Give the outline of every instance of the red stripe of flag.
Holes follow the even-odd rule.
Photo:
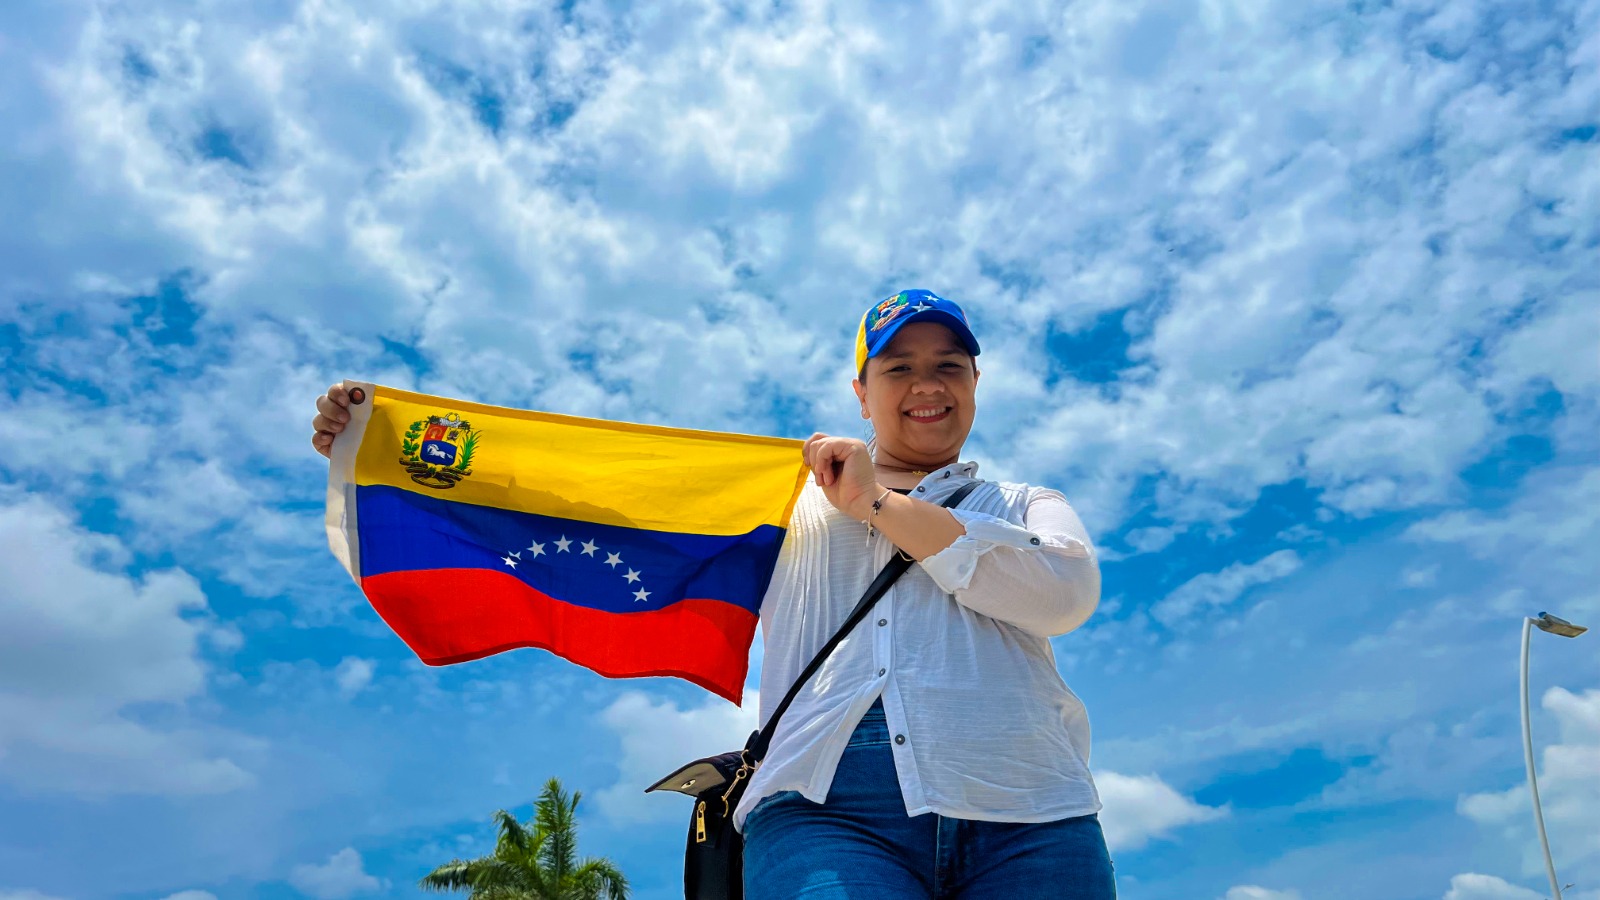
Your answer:
[[[362,589],[377,612],[425,664],[439,666],[472,660],[521,647],[543,648],[608,678],[664,676],[681,677],[737,704],[741,699],[757,616],[737,605],[717,600],[686,599],[654,611],[614,613],[562,602],[505,573],[479,569],[430,569],[390,572],[362,578]]]

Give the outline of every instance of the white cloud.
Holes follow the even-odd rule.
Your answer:
[[[173,894],[169,895],[162,900],[217,900],[216,896],[208,891],[200,890],[186,890]]]
[[[330,856],[323,864],[302,864],[294,867],[288,879],[289,883],[299,891],[318,900],[343,900],[357,894],[374,892],[386,887],[387,882],[365,872],[361,856],[354,848],[346,847]]]
[[[1439,40],[1422,19],[1364,16],[1361,54],[1347,54],[1333,26],[1301,11],[1173,10],[1141,16],[1089,3],[1058,17],[999,6],[972,17],[943,11],[895,23],[824,5],[735,23],[699,4],[684,4],[643,32],[595,13],[576,29],[543,12],[509,29],[494,6],[460,14],[333,3],[242,26],[227,21],[97,14],[56,78],[73,144],[110,192],[190,247],[210,275],[204,301],[231,314],[267,309],[378,334],[410,333],[442,389],[611,415],[749,422],[751,388],[770,381],[830,419],[848,411],[849,396],[828,365],[847,355],[849,324],[886,276],[939,284],[984,312],[994,338],[985,446],[1011,467],[1038,469],[1030,459],[1075,460],[1039,474],[1076,481],[1096,524],[1118,524],[1142,475],[1161,479],[1157,513],[1181,521],[1236,516],[1262,486],[1304,477],[1337,508],[1360,514],[1449,498],[1459,469],[1493,437],[1497,401],[1546,376],[1574,394],[1594,394],[1594,379],[1573,376],[1584,302],[1571,291],[1540,290],[1581,272],[1580,236],[1600,200],[1585,148],[1552,146],[1536,137],[1545,122],[1572,120],[1585,80],[1558,91],[1529,72],[1494,91],[1474,90],[1471,63],[1410,51],[1410,42]],[[1044,334],[1128,308],[1135,378],[1109,399],[1068,379],[1052,388]],[[194,140],[218,123],[252,146],[248,168],[194,157]],[[1523,251],[1516,214],[1554,191],[1563,198],[1537,220],[1552,249]],[[933,72],[891,52],[901,46],[960,46],[961,67]],[[1405,183],[1424,137],[1438,169],[1413,196],[1371,172]],[[505,121],[497,130],[475,120],[467,85],[492,92]],[[1477,340],[1486,355],[1484,380],[1462,376],[1455,362]],[[130,51],[162,76],[147,84],[126,77]],[[1073,208],[1066,220],[1019,213],[1020,208]],[[1243,54],[1238,47],[1291,44],[1296,53]],[[1551,300],[1512,318],[1523,296]],[[707,215],[737,199],[749,214]],[[341,52],[348,33],[360,34],[359,53]]]
[[[328,382],[300,366],[301,343],[282,326],[258,322],[204,346],[152,345],[143,335],[139,301],[90,295],[54,305],[50,315],[83,327],[85,334],[54,335],[50,323],[33,321],[24,326],[26,358],[17,369],[38,380],[12,397],[0,397],[0,440],[31,441],[17,423],[48,431],[73,450],[54,463],[43,454],[20,455],[5,461],[5,468],[38,492],[50,491],[73,501],[109,503],[129,526],[122,538],[131,550],[174,560],[195,574],[218,574],[256,597],[288,592],[304,597],[307,606],[331,592],[310,590],[305,560],[323,549],[317,539],[318,516],[309,506],[320,494],[315,475],[289,477],[283,468],[297,469],[316,457],[288,440],[309,422],[303,400]],[[94,382],[95,389],[59,396],[48,385],[57,376]],[[192,379],[172,380],[173,369],[192,375]],[[179,288],[146,286],[152,294]]]
[[[1400,581],[1402,585],[1408,588],[1423,588],[1433,585],[1437,580],[1439,565],[1420,566],[1408,568],[1401,573]]]
[[[1600,615],[1600,594],[1593,592],[1593,539],[1600,531],[1600,468],[1552,468],[1530,479],[1530,484],[1507,508],[1495,511],[1455,510],[1408,526],[1403,537],[1412,542],[1456,544],[1478,559],[1502,560],[1511,565],[1530,558],[1549,577],[1559,578],[1562,587],[1575,580],[1584,587],[1573,596],[1552,598],[1577,604],[1573,617],[1586,610]]]
[[[736,707],[720,699],[708,699],[698,706],[683,709],[674,703],[635,691],[624,693],[601,712],[600,721],[615,734],[621,745],[619,781],[595,794],[596,805],[609,819],[626,824],[673,820],[685,814],[680,804],[669,801],[676,795],[644,794],[644,789],[690,760],[741,748],[757,725],[758,694],[747,690],[743,707]]]
[[[1221,900],[1301,900],[1301,894],[1294,890],[1283,891],[1275,890],[1253,885],[1232,886]]]
[[[1508,735],[1490,726],[1497,720],[1485,709],[1444,726],[1430,719],[1401,724],[1390,722],[1381,736],[1370,739],[1373,759],[1361,765],[1348,767],[1338,779],[1323,789],[1314,803],[1329,808],[1355,808],[1402,798],[1450,799],[1459,793],[1459,785],[1475,782],[1483,772],[1490,771],[1505,758]]]
[[[371,682],[375,668],[375,661],[356,657],[344,657],[334,670],[334,676],[340,691],[345,697],[352,697],[366,688]]]
[[[30,889],[14,890],[0,889],[0,900],[60,900],[62,899],[53,895]]]
[[[1280,550],[1252,563],[1235,563],[1218,572],[1198,575],[1181,585],[1153,607],[1152,614],[1157,620],[1170,627],[1212,608],[1229,605],[1251,588],[1284,578],[1298,569],[1301,564],[1298,553],[1291,550]]]
[[[1452,877],[1450,887],[1443,900],[1540,900],[1545,894],[1512,884],[1498,877],[1474,873],[1464,873]]]
[[[186,703],[204,695],[206,672],[197,644],[207,630],[206,599],[193,579],[181,570],[154,571],[135,579],[111,571],[126,555],[118,541],[76,529],[59,510],[38,498],[0,497],[0,569],[8,573],[0,586],[0,749],[5,756],[4,777],[32,791],[52,790],[92,795],[115,793],[200,794],[229,791],[252,784],[252,776],[213,746],[220,736],[199,728],[150,724],[130,712],[133,706],[167,707],[180,718]]]
[[[1183,826],[1216,820],[1229,815],[1226,808],[1204,806],[1181,794],[1155,775],[1127,776],[1112,772],[1099,772],[1094,777],[1103,805],[1100,818],[1107,842],[1112,850],[1136,850],[1153,839],[1165,838],[1174,830]]]
[[[1559,739],[1544,746],[1540,755],[1539,790],[1553,856],[1559,861],[1558,872],[1565,879],[1582,885],[1600,883],[1600,688],[1577,694],[1558,687],[1546,691],[1540,705],[1557,720]],[[1524,848],[1521,874],[1531,877],[1544,869],[1532,822],[1531,801],[1524,784],[1501,791],[1464,795],[1457,804],[1460,813],[1484,826],[1495,829],[1512,845]]]

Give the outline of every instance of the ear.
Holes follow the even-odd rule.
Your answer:
[[[870,414],[867,407],[866,398],[866,390],[860,379],[858,378],[852,380],[852,387],[858,399],[860,406],[861,419],[870,419]]]

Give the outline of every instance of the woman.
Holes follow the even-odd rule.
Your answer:
[[[925,291],[904,291],[868,309],[857,332],[855,393],[875,435],[875,447],[853,438],[816,434],[805,443],[805,458],[815,474],[798,502],[761,614],[765,646],[760,688],[763,723],[805,665],[845,617],[896,548],[917,560],[796,697],[734,815],[745,837],[745,888],[749,900],[947,898],[1106,900],[1116,896],[1111,866],[1097,817],[1099,803],[1087,766],[1090,733],[1084,708],[1058,675],[1048,638],[1081,626],[1099,602],[1099,572],[1082,523],[1059,492],[1027,485],[984,482],[953,511],[937,505],[978,472],[959,455],[974,421],[979,346],[959,306]],[[348,417],[342,389],[319,399],[313,444],[324,453]]]

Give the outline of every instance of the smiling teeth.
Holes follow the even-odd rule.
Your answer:
[[[910,416],[918,418],[929,418],[944,414],[947,410],[942,409],[931,411],[913,411],[909,413]]]

